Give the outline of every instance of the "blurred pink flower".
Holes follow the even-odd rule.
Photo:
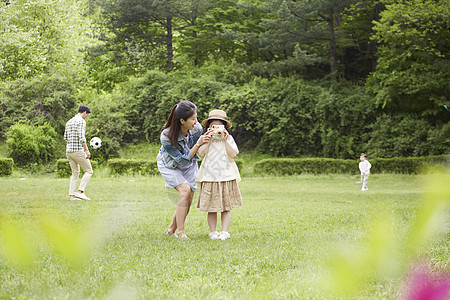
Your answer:
[[[401,299],[410,300],[450,300],[450,273],[437,274],[433,274],[432,269],[428,266],[421,264],[421,265],[414,267],[405,284]]]

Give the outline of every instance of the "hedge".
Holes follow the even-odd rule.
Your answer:
[[[256,163],[253,170],[257,174],[280,175],[289,175],[306,173],[315,174],[346,173],[349,174],[358,174],[359,170],[358,165],[360,160],[333,159],[327,158],[275,158],[262,160]],[[368,160],[372,164],[371,173],[395,173],[416,174],[421,172],[427,167],[435,165],[444,166],[448,165],[450,159],[450,155],[442,155],[438,156],[416,157],[381,158]]]
[[[57,176],[60,177],[64,178],[66,177],[70,177],[72,173],[70,165],[68,159],[58,159],[56,164],[56,168]],[[91,164],[94,171],[95,173],[95,168],[97,167],[98,163],[95,161],[91,160]],[[84,170],[80,169],[81,172],[84,172],[82,171]]]
[[[128,174],[153,175],[159,174],[157,167],[157,161],[151,161],[131,159],[111,159],[108,162],[110,169],[111,174],[115,175]]]
[[[158,175],[159,173],[157,166],[157,162],[155,161],[138,160],[132,159],[110,159],[108,162],[110,169],[111,174],[115,175],[126,174],[154,175]],[[239,169],[242,165],[242,161],[235,161]],[[198,160],[199,164],[201,164],[201,160]]]
[[[0,176],[8,176],[12,174],[13,164],[14,166],[14,160],[11,158],[0,158]]]
[[[275,158],[271,159],[265,159],[256,163],[254,167],[254,172],[257,174],[284,175],[289,175],[305,173],[317,174],[328,173],[355,173],[355,160],[334,159],[326,158],[304,158],[300,159],[294,158]],[[356,161],[356,169],[358,169],[358,164]]]

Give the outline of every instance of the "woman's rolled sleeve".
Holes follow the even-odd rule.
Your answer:
[[[183,166],[188,164],[192,161],[190,156],[190,152],[183,153],[171,143],[167,136],[161,135],[161,143],[165,151],[166,155],[168,155],[172,161],[173,160],[176,164],[176,165],[180,165]],[[165,162],[170,168],[170,164],[166,161]]]
[[[192,139],[190,143],[190,149],[196,143],[202,134],[203,130],[203,128],[201,124],[200,123],[196,123],[193,130],[191,131],[192,137]]]

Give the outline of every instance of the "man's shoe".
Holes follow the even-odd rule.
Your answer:
[[[84,200],[91,200],[91,199],[87,197],[84,193],[75,193],[74,196],[78,198],[80,198]]]
[[[70,196],[70,201],[80,201],[82,200],[78,198],[73,195]]]

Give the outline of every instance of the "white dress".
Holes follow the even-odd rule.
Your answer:
[[[235,207],[242,205],[242,199],[237,182],[242,181],[235,161],[229,157],[226,151],[225,143],[229,143],[229,145],[237,150],[237,146],[230,134],[227,141],[221,140],[212,140],[209,144],[209,149],[202,161],[197,177],[196,181],[200,183],[200,190],[199,199],[197,207],[202,211],[211,212],[220,212],[229,211]]]

